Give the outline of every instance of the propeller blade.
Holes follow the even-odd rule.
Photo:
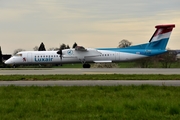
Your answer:
[[[62,59],[62,49],[59,49],[59,51],[57,51],[57,54],[61,55],[60,56],[61,61]]]

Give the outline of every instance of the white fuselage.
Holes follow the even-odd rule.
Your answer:
[[[122,52],[117,52],[105,50],[87,49],[89,51],[77,51],[73,49],[64,49],[63,52],[62,58],[61,60],[60,55],[57,54],[57,51],[26,51],[20,52],[16,55],[12,57],[5,62],[7,64],[50,64],[69,63],[101,63],[114,62],[127,61],[136,59],[146,57],[146,56],[138,54],[134,54]]]

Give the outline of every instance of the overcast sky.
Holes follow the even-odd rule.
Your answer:
[[[173,23],[176,24],[176,28],[172,32],[170,40],[167,47],[171,49],[180,49],[180,0],[164,0],[162,1],[154,0],[88,0],[22,0],[0,0],[0,44],[3,54],[12,54],[15,49],[21,48],[27,50],[33,50],[34,46],[39,46],[42,41],[45,45],[46,49],[53,47],[59,47],[59,45],[63,43],[68,44],[71,48],[75,41],[80,45],[87,47],[99,48],[104,47],[117,47],[119,42],[123,39],[126,39],[132,42],[134,45],[148,42],[150,38],[155,30],[155,25],[162,24],[169,24]]]

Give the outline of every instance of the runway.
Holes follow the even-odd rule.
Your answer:
[[[89,69],[71,68],[66,68],[50,69],[52,68],[44,69],[33,69],[35,68],[27,69],[20,69],[14,68],[16,69],[11,68],[13,69],[0,69],[0,75],[47,75],[66,74],[180,74],[180,69],[168,69],[156,68],[158,69],[152,68],[106,68],[100,69],[102,68],[97,69],[93,68]],[[127,85],[141,85],[146,84],[150,85],[163,86],[180,86],[180,80],[76,80],[70,81],[66,80],[63,80],[59,81],[2,81],[0,82],[0,86],[7,86],[11,85],[20,86],[108,86]]]
[[[180,86],[180,80],[74,80],[72,81],[66,80],[64,81],[2,81],[0,82],[0,86],[7,86],[11,85],[18,86],[114,86],[121,85],[125,86],[134,85],[136,86],[141,85],[147,85],[164,86]]]
[[[13,68],[9,69],[0,69],[0,75],[34,75],[47,75],[64,74],[180,74],[180,69],[176,68],[168,69],[169,68],[162,69],[164,68],[92,68],[88,69],[78,68],[53,68],[45,69],[47,68],[37,69],[33,69],[35,68],[29,69],[22,69]]]

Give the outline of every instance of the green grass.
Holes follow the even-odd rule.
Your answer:
[[[25,80],[180,80],[180,74],[169,75],[155,74],[123,74],[91,74],[93,75],[87,74],[83,74],[85,75],[0,75],[0,81],[8,81]]]
[[[180,119],[180,87],[173,87],[161,86],[163,87],[144,85],[139,86],[109,86],[79,87],[76,86],[72,87],[57,87],[59,86],[51,87],[37,87],[33,86],[29,87],[18,87],[12,86],[4,87],[0,87],[0,120],[16,120],[20,119],[27,120],[57,120],[61,119],[66,120],[90,120],[94,119],[99,120],[121,120],[127,119],[140,120],[145,119],[152,120],[156,119],[160,120],[167,119]]]

